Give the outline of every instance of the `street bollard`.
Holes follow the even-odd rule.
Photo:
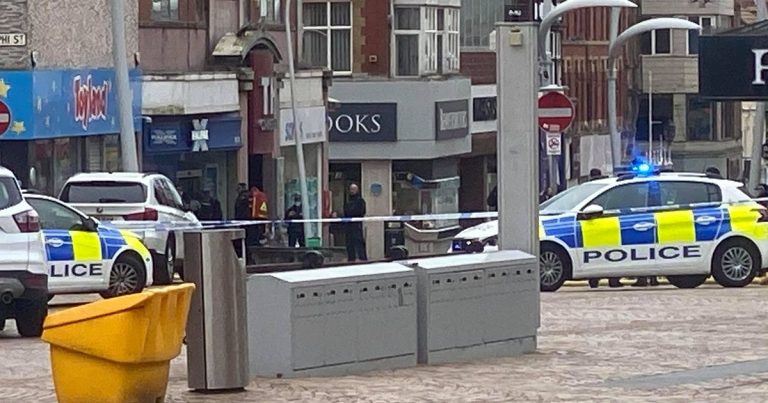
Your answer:
[[[141,293],[99,301],[49,315],[45,321],[42,339],[51,345],[51,366],[56,393],[59,403],[98,402],[103,403],[129,403],[164,402],[169,376],[170,361],[180,354],[192,294],[195,288],[191,283],[156,289],[150,289]]]

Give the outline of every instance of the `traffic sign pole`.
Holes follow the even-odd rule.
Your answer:
[[[547,133],[546,139],[547,143],[549,190],[549,195],[555,195],[557,192],[557,184],[558,170],[555,161],[555,156],[560,156],[562,153],[562,140],[560,134],[566,130],[572,124],[574,117],[574,106],[571,100],[566,96],[560,92],[554,91],[549,91],[541,96],[538,101],[539,113],[538,122],[540,129]],[[557,142],[558,153],[550,152],[554,149],[550,146],[552,142]]]

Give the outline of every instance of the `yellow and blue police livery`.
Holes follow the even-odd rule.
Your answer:
[[[566,280],[629,276],[666,276],[673,285],[683,288],[695,288],[712,275],[719,284],[728,287],[746,286],[768,263],[768,215],[765,208],[750,199],[740,188],[740,183],[697,174],[672,173],[644,175],[631,174],[597,180],[571,188],[541,205],[539,231],[541,288],[544,292],[558,290]],[[467,239],[459,233],[460,242]]]
[[[26,201],[39,213],[49,276],[49,292],[53,294],[98,292],[104,297],[111,297],[139,292],[145,287],[152,284],[152,271],[146,269],[152,267],[152,256],[137,235],[102,224],[56,199],[41,195],[25,194]]]

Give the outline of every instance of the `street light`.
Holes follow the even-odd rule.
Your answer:
[[[622,161],[621,140],[616,123],[617,119],[617,108],[616,89],[617,73],[615,65],[615,60],[618,56],[619,50],[629,39],[643,33],[661,29],[675,29],[700,30],[701,26],[687,20],[676,18],[654,18],[640,22],[632,26],[617,36],[619,15],[619,9],[613,8],[611,15],[611,35],[608,54],[608,123],[610,130],[610,138],[612,161],[614,169],[620,165]]]
[[[538,53],[541,66],[541,87],[551,85],[551,78],[548,72],[548,68],[551,63],[551,57],[546,50],[546,42],[552,25],[565,13],[582,8],[595,7],[636,8],[636,4],[629,0],[569,0],[554,7],[547,15],[543,17],[539,28],[538,45]]]
[[[552,83],[552,77],[550,73],[552,63],[551,54],[546,51],[546,44],[552,25],[564,14],[571,11],[583,8],[596,7],[631,8],[637,8],[636,4],[629,0],[569,0],[554,7],[547,14],[543,16],[539,29],[538,38],[538,44],[539,76],[540,80],[539,85],[540,89],[555,90],[563,90]],[[553,156],[548,156],[549,178],[550,190],[553,195],[556,191],[555,180],[555,164]]]

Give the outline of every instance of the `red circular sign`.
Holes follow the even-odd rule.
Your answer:
[[[544,131],[557,133],[566,131],[572,123],[574,118],[574,105],[568,97],[561,93],[552,91],[547,93],[540,97],[538,102],[539,112],[538,124]]]
[[[11,113],[9,107],[4,102],[0,101],[0,136],[4,135],[10,127],[11,123]]]

